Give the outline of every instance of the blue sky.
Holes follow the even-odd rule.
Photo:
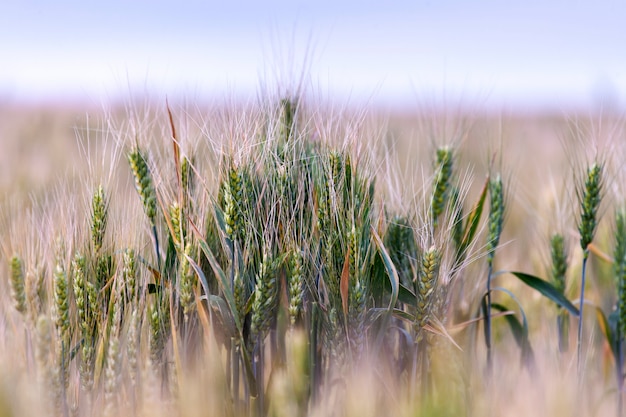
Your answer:
[[[550,107],[563,108],[597,105],[600,101],[626,106],[626,2],[620,1],[413,1],[409,2],[355,1],[158,1],[136,0],[83,1],[4,0],[0,6],[0,98],[19,100],[85,99],[98,102],[129,93],[220,95],[236,92],[255,93],[261,81],[296,79],[307,56],[308,81],[317,91],[341,99],[368,99],[383,103],[416,103],[434,97],[485,102],[493,106]]]

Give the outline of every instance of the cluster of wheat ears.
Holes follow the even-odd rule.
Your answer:
[[[304,416],[309,415],[480,415],[498,404],[498,383],[510,361],[510,351],[498,359],[499,342],[506,331],[519,346],[522,372],[538,379],[542,373],[530,342],[528,318],[514,291],[495,284],[505,272],[494,269],[509,202],[506,176],[491,162],[486,178],[478,179],[478,193],[470,193],[467,172],[459,167],[457,139],[434,147],[426,181],[417,198],[403,204],[391,204],[385,166],[363,134],[362,121],[329,121],[292,97],[244,111],[224,126],[201,134],[198,140],[179,134],[177,112],[168,108],[157,132],[106,127],[115,140],[113,155],[107,163],[126,166],[137,191],[130,195],[103,174],[87,179],[90,196],[86,205],[62,190],[51,215],[45,202],[10,221],[31,223],[15,227],[3,244],[13,310],[6,310],[4,332],[18,352],[11,375],[37,392],[35,401],[0,399],[3,415],[18,415],[21,410],[45,410],[46,415]],[[526,272],[509,272],[515,283],[545,297],[544,305],[553,305],[564,376],[578,381],[567,399],[581,403],[561,410],[594,410],[593,400],[584,401],[591,353],[581,315],[592,308],[612,354],[617,383],[603,383],[620,414],[623,383],[623,341],[626,330],[626,210],[617,210],[613,227],[614,251],[611,258],[593,244],[605,191],[606,163],[600,156],[579,171],[576,221],[583,257],[578,285],[564,282],[571,262],[569,235],[556,232],[545,245],[551,256],[551,276],[544,280]],[[586,261],[596,255],[613,263],[615,310],[585,307]],[[580,298],[570,302],[566,287],[580,288]],[[576,357],[575,373],[567,373],[567,362]],[[577,340],[577,352],[569,354],[569,339]],[[475,340],[482,329],[484,342]]]

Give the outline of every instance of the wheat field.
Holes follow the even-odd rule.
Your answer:
[[[0,105],[0,335],[0,416],[34,415],[297,416],[619,415],[622,411],[623,365],[622,342],[626,329],[626,214],[623,123],[616,114],[502,113],[417,107],[390,113],[285,94],[268,94],[248,103],[229,101],[211,104],[151,100],[116,104],[107,109],[77,105]]]

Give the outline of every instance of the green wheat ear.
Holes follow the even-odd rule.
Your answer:
[[[552,264],[551,271],[551,278],[554,286],[560,294],[564,294],[566,285],[567,259],[567,254],[565,246],[565,240],[563,236],[559,234],[554,234],[550,240],[550,248]],[[557,306],[557,325],[559,333],[559,348],[562,353],[568,350],[569,330],[569,317],[568,312],[559,306]]]
[[[622,336],[626,335],[626,210],[621,210],[617,211],[616,218],[615,247],[614,252],[614,272],[617,282],[618,298],[617,302],[618,306],[618,321],[619,331]]]
[[[142,202],[146,214],[150,221],[152,229],[158,268],[160,271],[161,265],[161,260],[156,223],[157,207],[157,197],[149,167],[148,166],[146,157],[142,153],[139,147],[135,147],[127,156],[135,181],[135,185]]]
[[[68,279],[66,271],[61,258],[63,249],[61,249],[56,261],[54,273],[54,290],[56,314],[56,326],[62,341],[65,341],[69,336],[69,328],[70,324],[69,317],[69,306],[68,283]]]
[[[453,153],[450,147],[445,146],[436,150],[436,171],[432,197],[431,204],[431,214],[434,227],[437,227],[439,217],[444,211],[450,190],[450,181],[452,176],[453,162]]]
[[[150,304],[148,310],[148,317],[150,332],[149,337],[150,359],[155,364],[160,364],[164,359],[163,354],[169,333],[170,320],[169,309],[169,296],[166,291],[165,291]]]
[[[135,147],[128,155],[128,160],[135,179],[135,185],[143,204],[145,212],[150,221],[153,226],[155,226],[157,209],[156,205],[157,201],[155,189],[150,171],[146,161],[146,158],[138,147]]]
[[[435,293],[438,277],[441,256],[439,251],[433,246],[423,253],[420,265],[417,296],[416,324],[419,331],[427,324],[432,311],[435,298]]]
[[[302,251],[298,250],[292,250],[289,265],[289,313],[291,326],[294,326],[299,318],[304,304],[304,259]]]
[[[181,159],[181,184],[186,197],[191,196],[193,192],[195,184],[193,174],[193,164],[196,162],[194,157],[189,158],[184,155]]]
[[[269,255],[265,252],[257,275],[254,300],[252,306],[251,330],[253,335],[259,335],[262,337],[269,328],[278,299],[278,280],[276,274],[276,261]]]
[[[581,207],[580,220],[578,227],[580,235],[580,242],[583,253],[583,261],[581,275],[580,306],[578,327],[577,354],[577,364],[579,375],[582,375],[582,350],[584,297],[586,282],[586,269],[589,252],[589,246],[593,239],[597,226],[597,212],[601,201],[602,183],[602,165],[595,163],[587,169],[583,191],[578,191],[578,195]],[[581,377],[578,381],[582,381]]]
[[[243,241],[244,228],[242,211],[243,195],[243,176],[240,169],[231,165],[227,173],[227,178],[223,185],[224,211],[224,219],[227,237],[232,241],[237,240]]]
[[[10,268],[11,272],[10,276],[11,292],[16,310],[24,315],[26,311],[25,280],[24,270],[21,258],[17,255],[13,255],[10,261]]]
[[[581,211],[579,227],[581,248],[586,252],[590,243],[592,242],[597,226],[597,213],[601,199],[602,185],[603,187],[602,179],[603,169],[602,165],[595,163],[588,168],[583,191],[580,196]]]
[[[565,281],[567,269],[567,254],[565,248],[565,241],[563,236],[559,234],[554,234],[550,240],[551,257],[552,263],[551,275],[554,286],[562,295],[565,290]]]
[[[181,259],[180,290],[180,301],[186,321],[189,315],[195,309],[194,290],[196,283],[196,276],[190,265],[188,258],[193,254],[193,247],[191,244],[187,244],[184,255]]]
[[[123,264],[122,275],[128,297],[131,302],[135,302],[137,295],[137,270],[136,255],[134,249],[129,249],[124,252],[123,257]]]
[[[93,386],[93,371],[92,367],[93,359],[93,355],[95,351],[94,342],[95,317],[96,313],[94,310],[97,299],[93,285],[86,278],[86,258],[77,252],[72,262],[72,270],[74,294],[78,319],[78,324],[81,330],[82,344],[81,360],[79,370],[81,384],[85,390],[90,391]]]
[[[500,175],[497,176],[489,181],[490,210],[489,214],[488,223],[487,259],[489,265],[492,265],[495,254],[495,250],[498,246],[502,230],[504,218],[504,201],[503,184]]]
[[[177,253],[182,256],[185,250],[185,245],[186,229],[184,225],[184,215],[183,211],[177,202],[175,202],[169,206],[169,211],[172,229],[172,235]]]
[[[281,123],[281,131],[280,135],[281,139],[285,142],[292,138],[293,129],[294,125],[296,109],[297,106],[295,102],[287,98],[281,100],[281,115],[280,119]]]
[[[92,237],[92,241],[95,253],[98,253],[102,247],[108,218],[108,205],[102,185],[100,185],[97,189],[92,198],[92,225],[91,229]]]
[[[59,349],[56,353],[58,362],[58,372],[57,385],[54,387],[57,394],[57,404],[60,410],[65,403],[65,391],[68,386],[69,380],[68,376],[70,351],[70,320],[69,315],[70,305],[68,283],[68,277],[64,263],[65,247],[62,241],[59,238],[55,268],[53,276],[54,280],[55,311],[56,325],[59,344]]]

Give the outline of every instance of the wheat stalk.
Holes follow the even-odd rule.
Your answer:
[[[82,351],[81,362],[79,368],[81,384],[85,390],[90,391],[93,387],[93,358],[95,346],[94,334],[96,322],[94,309],[97,303],[95,289],[91,283],[86,279],[86,258],[77,252],[72,262],[73,287],[79,326],[81,330],[82,344]]]
[[[584,299],[586,280],[586,269],[589,252],[588,248],[593,239],[598,224],[597,213],[600,204],[603,185],[602,178],[603,166],[595,162],[587,170],[583,189],[578,194],[580,206],[580,220],[578,225],[578,229],[580,233],[580,244],[583,251],[583,259],[580,296],[577,349],[577,362],[580,380],[582,373],[582,350]]]

